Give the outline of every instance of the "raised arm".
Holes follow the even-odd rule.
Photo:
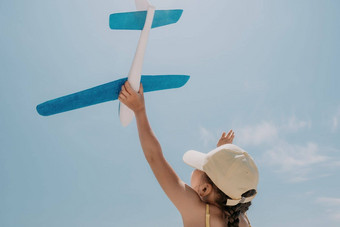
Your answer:
[[[191,209],[191,207],[196,205],[196,203],[200,202],[200,199],[196,192],[182,181],[175,172],[166,160],[163,155],[161,146],[152,130],[147,117],[144,101],[143,88],[142,83],[138,93],[133,90],[128,81],[122,86],[122,90],[119,96],[119,100],[129,107],[135,114],[138,130],[140,141],[145,157],[149,164],[157,180],[164,191],[177,208],[182,214]]]

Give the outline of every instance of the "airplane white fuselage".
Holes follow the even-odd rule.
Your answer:
[[[128,76],[128,80],[134,90],[137,91],[139,90],[143,63],[146,48],[150,30],[151,30],[153,20],[155,11],[155,7],[149,4],[148,1],[142,0],[136,0],[136,5],[138,10],[147,10],[147,15],[143,29],[141,32],[140,38],[138,44],[134,58]],[[132,110],[122,103],[120,103],[120,118],[121,122],[124,127],[128,125],[132,121],[134,114]],[[147,7],[147,9],[142,8]]]

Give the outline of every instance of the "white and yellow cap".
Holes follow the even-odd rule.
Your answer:
[[[239,147],[233,144],[225,144],[211,151],[207,154],[192,150],[186,152],[183,157],[183,161],[190,166],[205,172],[218,188],[231,198],[227,200],[226,206],[233,206],[242,203],[250,202],[256,195],[247,198],[240,196],[249,190],[254,189],[256,190],[259,178],[259,175],[257,167],[254,161],[247,152],[243,150]]]

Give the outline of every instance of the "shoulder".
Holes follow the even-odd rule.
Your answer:
[[[204,227],[205,221],[205,213],[206,205],[199,199],[200,201],[195,200],[190,204],[186,204],[186,205],[185,209],[179,210],[181,214],[184,226],[185,227],[193,227],[191,226],[200,227]]]
[[[196,215],[197,213],[201,213],[205,214],[206,204],[207,203],[203,202],[195,190],[190,187],[189,185],[185,184],[185,190],[187,195],[186,198],[181,201],[183,203],[182,208],[183,209],[179,209],[180,212],[182,216],[187,216]]]

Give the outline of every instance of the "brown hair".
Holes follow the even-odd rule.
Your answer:
[[[249,208],[251,206],[251,202],[244,203],[240,203],[234,206],[226,206],[227,199],[231,199],[231,198],[220,190],[212,181],[206,173],[205,172],[202,176],[203,180],[208,183],[212,185],[213,188],[217,194],[216,202],[224,212],[224,216],[227,222],[228,226],[229,227],[239,227],[239,216],[240,214],[244,214]],[[248,197],[252,196],[256,194],[256,190],[252,189],[242,194],[242,197]]]

